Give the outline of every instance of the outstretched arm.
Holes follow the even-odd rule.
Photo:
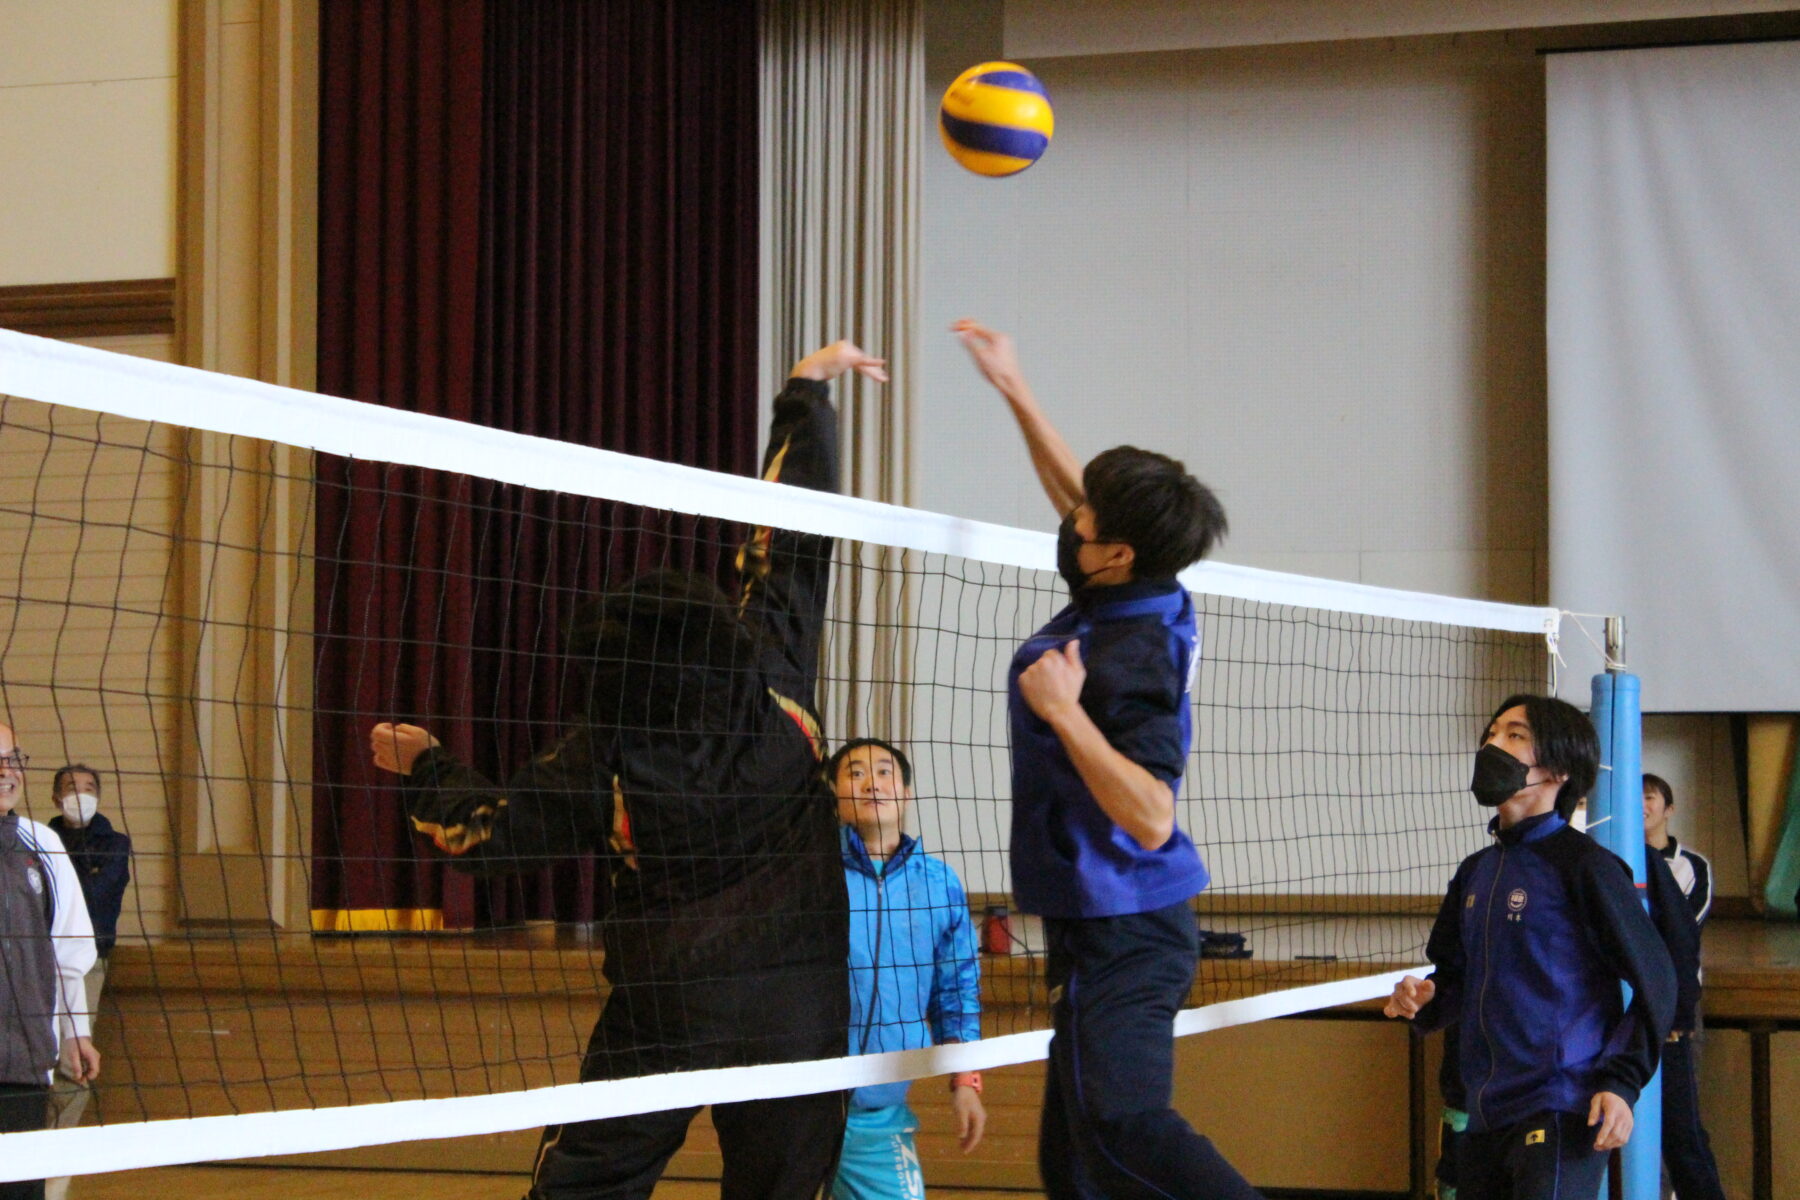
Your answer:
[[[741,575],[740,614],[763,628],[776,648],[788,679],[783,688],[791,698],[810,707],[815,703],[810,682],[815,674],[830,570],[831,539],[760,526],[740,549],[737,564]],[[871,356],[849,341],[836,341],[795,363],[786,386],[776,399],[769,442],[764,458],[763,479],[834,493],[839,488],[838,419],[829,399],[828,383],[850,370],[882,383],[887,380],[884,360]]]
[[[612,814],[612,775],[596,761],[590,735],[580,730],[533,759],[502,788],[451,755],[424,729],[414,725],[381,723],[371,730],[371,749],[376,767],[404,776],[409,822],[427,836],[462,869],[483,876],[519,873],[605,845]]]
[[[1006,400],[1024,437],[1038,478],[1059,518],[1067,515],[1084,500],[1082,465],[1037,403],[1021,371],[1012,337],[985,327],[972,320],[962,319],[952,326],[984,377]]]

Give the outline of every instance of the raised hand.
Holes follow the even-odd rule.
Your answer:
[[[887,383],[889,377],[885,369],[885,359],[874,357],[848,340],[839,340],[808,355],[795,364],[790,373],[791,377],[828,382],[848,371],[853,370],[877,382]]]
[[[1003,394],[1010,396],[1024,390],[1025,382],[1011,335],[990,329],[970,319],[965,318],[955,322],[951,327],[967,350],[975,364],[987,381]]]

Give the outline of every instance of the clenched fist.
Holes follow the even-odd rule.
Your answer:
[[[411,775],[417,757],[428,749],[437,747],[442,744],[425,729],[414,725],[383,722],[373,726],[370,736],[370,746],[374,765],[380,770],[403,775]]]
[[[1430,980],[1407,975],[1397,984],[1383,1011],[1388,1018],[1413,1018],[1435,996],[1435,984]]]

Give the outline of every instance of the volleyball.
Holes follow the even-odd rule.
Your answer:
[[[1053,134],[1054,118],[1046,91],[1036,76],[1021,66],[1007,62],[985,62],[962,72],[947,90],[941,103],[939,125],[945,147],[961,166],[982,176],[1001,177],[1016,174],[1028,168],[1044,153]]]

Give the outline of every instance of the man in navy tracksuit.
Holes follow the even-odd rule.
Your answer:
[[[1051,1200],[1155,1198],[1237,1200],[1258,1195],[1218,1151],[1172,1109],[1173,1017],[1188,997],[1198,958],[1198,931],[1189,902],[1209,881],[1193,842],[1175,824],[1174,802],[1192,737],[1188,683],[1199,653],[1192,601],[1174,576],[1208,552],[1227,525],[1218,499],[1171,458],[1127,446],[1105,451],[1083,468],[1037,405],[1020,371],[1010,338],[965,320],[955,327],[979,369],[1006,400],[1023,433],[1040,481],[1059,514],[1058,567],[1071,589],[1071,603],[1018,649],[1009,673],[1013,773],[1011,865],[1017,905],[1044,918],[1054,1016],[1039,1152],[1044,1187]]]
[[[1481,804],[1498,808],[1492,845],[1464,860],[1453,878],[1430,936],[1426,954],[1436,969],[1431,980],[1409,976],[1397,985],[1386,1009],[1388,1016],[1410,1018],[1420,1034],[1455,1023],[1468,1126],[1459,1148],[1458,1200],[1549,1200],[1596,1195],[1608,1153],[1629,1140],[1636,1097],[1656,1070],[1660,1047],[1674,1020],[1677,975],[1624,862],[1566,822],[1597,776],[1599,742],[1587,717],[1556,698],[1519,694],[1499,706],[1477,758],[1472,788]],[[1632,987],[1631,1006],[1623,1004],[1620,982]]]

